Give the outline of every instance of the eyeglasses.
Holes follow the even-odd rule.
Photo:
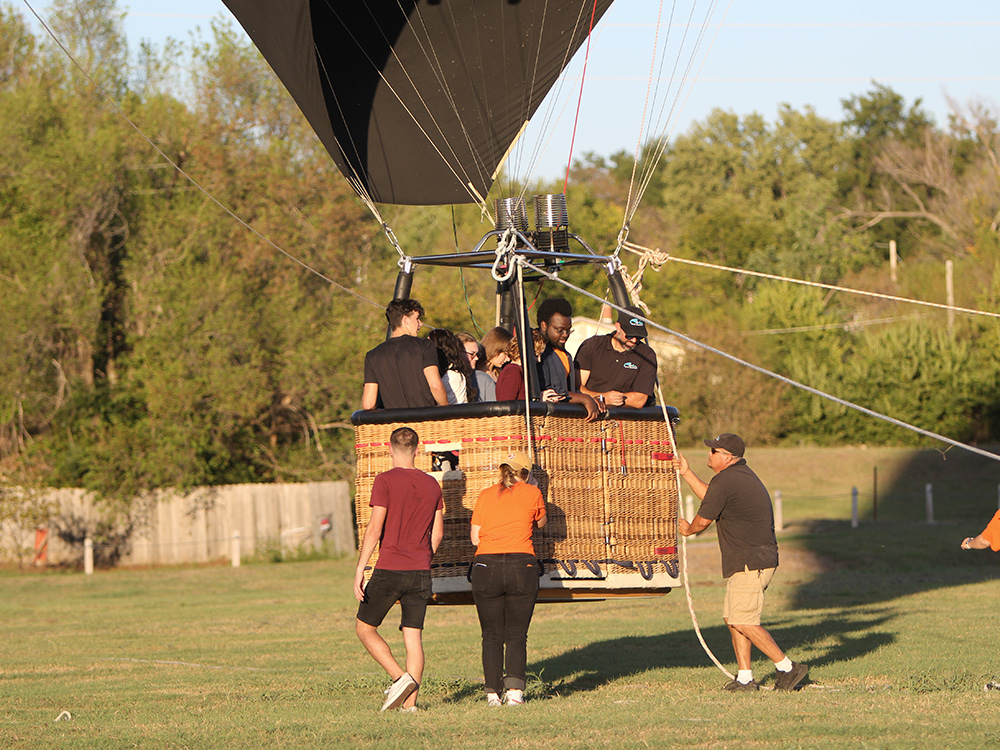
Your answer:
[[[466,355],[472,360],[478,360],[480,355],[479,355],[478,349],[474,351],[465,350]]]
[[[555,326],[551,329],[560,335],[565,334],[572,334],[575,330],[571,327],[555,327]]]
[[[624,334],[626,339],[630,341],[637,340],[641,337],[640,336]]]
[[[734,454],[728,452],[721,449],[715,448],[711,448],[711,452],[713,455],[718,453],[723,455],[732,457],[737,458]]]

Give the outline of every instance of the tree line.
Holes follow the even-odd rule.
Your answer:
[[[114,0],[59,0],[50,7],[52,29],[93,79],[88,80],[10,4],[0,5],[0,308],[0,467],[10,483],[86,487],[123,500],[155,487],[345,478],[352,473],[353,436],[348,417],[359,405],[362,355],[385,334],[381,306],[391,295],[398,256],[253,47],[225,23],[213,23],[210,39],[143,47],[130,55]],[[1000,138],[995,113],[977,104],[958,106],[944,127],[887,87],[874,83],[869,91],[845,99],[839,122],[785,106],[775,119],[717,111],[668,144],[628,236],[638,244],[726,266],[944,302],[944,261],[954,262],[956,303],[996,312],[1000,250]],[[742,358],[852,401],[960,440],[991,441],[1000,433],[998,326],[992,318],[960,316],[950,326],[944,312],[668,263],[644,273],[642,297],[654,320]],[[693,348],[679,365],[660,368],[665,400],[681,408],[681,442],[728,429],[743,432],[754,442],[915,442],[911,435]],[[614,250],[634,166],[630,154],[582,157],[572,168],[568,198],[572,230],[603,252]],[[419,268],[414,288],[432,324],[479,335],[493,324],[493,281],[480,272]],[[486,230],[476,208],[384,208],[403,249],[414,255],[470,248]],[[601,296],[608,290],[599,270],[567,268],[563,277]],[[902,263],[894,281],[888,269],[888,242],[897,242]],[[569,294],[549,280],[531,290],[538,297]],[[597,302],[573,298],[577,314],[597,316]],[[205,192],[158,155],[125,116]],[[561,191],[542,182],[525,187],[528,193]],[[639,259],[622,254],[632,272]]]

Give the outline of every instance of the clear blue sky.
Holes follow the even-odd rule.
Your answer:
[[[701,25],[712,7],[710,0],[677,0],[676,7],[664,2],[659,56],[666,61],[656,105],[667,104],[658,129],[680,134],[716,107],[742,114],[757,112],[772,120],[782,102],[799,109],[811,104],[824,117],[840,119],[840,99],[868,90],[873,79],[903,94],[910,104],[918,97],[939,124],[947,124],[947,95],[963,103],[976,98],[1000,112],[1000,0],[954,0],[947,2],[920,0],[878,0],[817,3],[806,0],[734,0],[728,7],[725,0],[716,6],[703,45],[695,55],[692,42],[699,29],[686,21]],[[605,156],[623,149],[633,151],[638,140],[660,5],[656,0],[617,0],[600,24],[593,39],[574,154],[591,151]],[[162,0],[133,0],[127,4],[126,31],[131,45],[143,38],[159,43],[168,35],[185,42],[197,26],[207,38],[212,18],[232,18],[220,0],[172,0],[166,13]],[[534,124],[523,139],[528,148],[548,142],[534,175],[557,178],[565,170],[577,98],[582,52],[552,99],[555,122],[543,139]],[[695,64],[678,100],[678,83],[663,95],[675,57],[685,66],[691,59]],[[666,55],[662,55],[664,36],[668,28]],[[666,23],[673,7],[673,24]]]

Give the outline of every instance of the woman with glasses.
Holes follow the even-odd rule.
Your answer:
[[[464,350],[466,358],[476,380],[478,395],[477,402],[496,401],[495,390],[495,381],[485,370],[485,359],[482,348],[479,343],[471,334],[459,331],[456,335]]]

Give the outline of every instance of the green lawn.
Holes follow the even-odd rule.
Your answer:
[[[427,665],[419,715],[377,713],[387,681],[354,637],[353,560],[134,570],[28,573],[0,572],[0,748],[320,748],[356,746],[418,748],[668,748],[859,748],[979,747],[1000,745],[1000,691],[984,691],[984,684],[998,678],[996,613],[1000,590],[1000,555],[958,550],[960,538],[980,532],[995,507],[996,466],[894,449],[750,449],[750,464],[785,495],[788,530],[778,538],[785,561],[769,591],[764,623],[794,659],[809,663],[811,683],[796,693],[727,694],[719,689],[726,679],[710,662],[695,638],[683,589],[658,599],[539,605],[529,637],[529,701],[522,709],[488,709],[481,695],[478,624],[472,607],[432,607],[427,616]],[[734,669],[729,641],[719,615],[724,588],[715,563],[705,562],[715,540],[711,534],[692,543],[690,573],[695,607],[705,639],[729,670]],[[885,511],[851,530],[843,490],[870,473],[873,461],[885,475]],[[923,524],[923,482],[935,482],[940,523]],[[772,684],[773,667],[758,660],[754,674],[767,688]],[[398,649],[397,610],[384,630]],[[687,452],[697,468],[704,458],[694,447]],[[73,718],[55,721],[64,710]]]
[[[765,623],[794,658],[810,663],[812,684],[793,694],[732,695],[719,690],[725,679],[703,654],[694,635],[682,590],[663,598],[538,607],[530,636],[528,704],[522,709],[488,709],[481,698],[477,622],[472,607],[436,607],[429,610],[426,634],[428,665],[418,715],[377,713],[386,681],[353,636],[352,560],[95,573],[9,574],[2,576],[0,746],[21,748],[220,747],[520,747],[970,747],[1000,743],[1000,692],[984,692],[984,683],[999,676],[995,660],[998,556],[957,549],[966,527],[918,524],[868,524],[853,532],[844,522],[826,522],[781,538],[784,550],[807,547],[829,565],[827,571],[781,570],[769,594]],[[723,590],[717,570],[691,569],[695,608],[710,646],[732,670],[728,639],[718,617]],[[755,675],[769,687],[774,670],[758,661]],[[54,721],[65,710],[73,719]]]

